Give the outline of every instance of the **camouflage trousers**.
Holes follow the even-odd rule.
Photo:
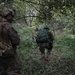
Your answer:
[[[53,47],[53,43],[46,42],[48,43],[38,43],[39,49],[41,52],[42,53],[44,54],[45,50],[45,47],[48,51],[48,53],[51,52],[51,51]]]
[[[44,58],[45,56],[45,49],[47,49],[47,56],[49,56],[51,52],[53,47],[53,43],[49,42],[46,42],[42,43],[37,43],[39,47],[40,53],[41,51],[41,55],[42,57],[40,58]]]
[[[3,57],[5,58],[1,57],[0,58],[0,75],[22,75],[21,70],[21,63],[18,55],[14,55],[16,56],[8,57]]]

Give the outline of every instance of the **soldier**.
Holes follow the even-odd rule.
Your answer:
[[[16,30],[15,30],[11,24],[13,21],[13,19],[15,15],[15,11],[14,11],[11,9],[7,9],[3,10],[0,14],[1,18],[2,18],[2,22],[0,24],[0,75],[22,75],[21,70],[20,72],[21,68],[21,65],[18,55],[16,51],[17,47],[18,44],[19,46],[20,40],[19,35],[18,35]]]
[[[53,47],[53,42],[54,38],[52,33],[49,31],[49,27],[47,26],[43,27],[45,28],[39,30],[37,34],[36,41],[39,47],[39,49],[41,53],[41,59],[46,59],[48,62],[49,56]],[[47,49],[47,56],[45,58],[45,49]]]

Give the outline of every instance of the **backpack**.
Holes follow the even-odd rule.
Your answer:
[[[40,29],[37,34],[36,37],[36,41],[39,42],[47,42],[49,39],[49,30],[42,28],[44,29]]]
[[[17,33],[14,29],[13,26],[12,28],[10,24],[2,25],[4,24],[0,25],[0,56],[6,57],[11,56],[13,56],[15,54],[14,51],[15,53],[14,48],[15,47],[19,44],[20,40],[20,39]],[[6,34],[7,32],[7,36]],[[5,37],[5,35],[6,35],[6,36]],[[6,41],[7,41],[7,42],[6,43]]]
[[[9,41],[7,36],[6,38],[7,38],[6,42],[8,39],[8,43],[5,42],[3,34],[4,30],[7,34],[9,32],[7,30],[4,26],[0,25],[0,56],[7,55],[7,52],[5,51],[10,51],[11,55],[12,54],[14,53],[11,51],[13,49],[10,39]]]
[[[16,46],[19,45],[20,41],[19,35],[18,35],[16,30],[12,27],[11,26],[10,24],[6,25],[5,25],[7,30],[8,30],[9,33],[8,34],[11,41],[12,45]]]

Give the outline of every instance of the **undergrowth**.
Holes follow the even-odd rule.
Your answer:
[[[36,43],[33,39],[32,36],[33,38],[32,34],[34,30],[34,28],[26,27],[19,31],[21,40],[21,42],[18,48],[18,51],[21,56],[23,67],[22,66],[22,71],[24,75],[75,75],[75,60],[74,62],[75,58],[75,38],[70,36],[65,35],[57,36],[55,37],[53,49],[51,53],[49,62],[48,62],[44,64],[39,60],[40,56],[40,52]]]

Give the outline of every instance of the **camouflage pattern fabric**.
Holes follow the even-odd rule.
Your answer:
[[[20,41],[19,37],[13,28],[13,30],[10,23],[10,28],[8,30],[10,29],[11,32],[8,32],[5,30],[3,31],[3,34],[2,34],[2,39],[1,39],[1,37],[0,37],[0,42],[3,39],[4,42],[5,42],[5,44],[9,45],[12,44],[13,49],[10,50],[2,51],[2,53],[0,57],[0,75],[22,75],[21,70],[22,67],[21,67],[21,62],[20,59],[17,53],[16,50],[17,49],[17,46],[19,44],[19,41]],[[16,35],[15,37],[16,38],[17,35],[17,43],[15,38],[15,42],[13,42],[13,45],[12,42],[10,43],[10,41],[8,41],[13,39],[14,40],[13,38],[12,39],[10,39],[13,36],[14,37],[14,35]],[[8,25],[8,22],[3,22],[3,25],[5,25],[5,24]],[[0,51],[3,50],[0,48]],[[11,55],[11,53],[14,53]],[[10,33],[11,35],[8,34]],[[1,29],[0,32],[1,32]],[[13,35],[13,34],[15,34]],[[11,37],[9,38],[9,37]],[[1,33],[0,33],[1,34]],[[11,35],[12,35],[12,36]],[[2,43],[1,43],[2,44]]]

